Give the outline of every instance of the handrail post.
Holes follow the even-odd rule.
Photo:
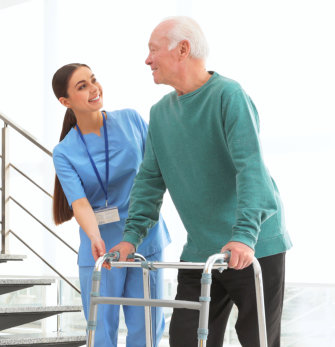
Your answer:
[[[1,176],[2,184],[2,195],[1,199],[2,207],[1,205],[2,213],[1,239],[1,254],[9,254],[9,156],[8,143],[9,129],[6,122],[3,127],[2,130],[2,159],[1,170],[2,178]]]
[[[62,304],[62,289],[61,278],[59,277],[56,282],[57,284],[57,306],[61,306]],[[61,325],[61,316],[59,313],[57,316],[57,333],[61,333],[62,332]]]

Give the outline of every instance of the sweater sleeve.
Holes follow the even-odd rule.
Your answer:
[[[159,214],[166,188],[165,183],[161,174],[157,160],[154,151],[150,134],[150,125],[146,143],[146,147],[143,161],[141,165],[138,173],[134,180],[134,184],[131,191],[128,215],[126,222],[123,240],[131,243],[136,247],[141,243],[143,238],[147,235],[148,229],[152,228],[159,219]]]
[[[277,205],[272,180],[264,164],[258,131],[258,116],[256,108],[249,97],[245,94],[243,90],[238,90],[231,95],[226,102],[223,102],[223,115],[226,138],[229,152],[234,166],[236,170],[236,180],[237,200],[236,221],[233,227],[231,241],[235,241],[245,243],[254,250],[259,235],[261,224],[270,217],[277,212]]]
[[[148,125],[137,111],[134,111],[134,114],[137,126],[139,131],[141,135],[142,145],[141,149],[142,151],[142,157],[143,159],[145,148],[145,144],[147,136],[148,130]]]

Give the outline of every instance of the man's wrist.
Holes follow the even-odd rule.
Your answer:
[[[257,241],[252,237],[247,237],[244,235],[240,235],[236,234],[234,235],[233,235],[229,242],[238,242],[246,245],[253,250],[255,250],[256,243]]]
[[[125,242],[127,242],[133,245],[135,249],[136,250],[138,246],[141,242],[141,239],[137,233],[129,231],[125,231],[123,237],[122,241]]]

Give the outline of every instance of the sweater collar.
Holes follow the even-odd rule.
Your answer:
[[[189,93],[178,96],[177,93],[178,92],[174,92],[176,95],[178,100],[182,100],[192,96],[200,92],[201,92],[209,87],[217,77],[218,74],[214,71],[208,71],[210,75],[211,74],[212,75],[206,83],[205,83],[199,88]]]

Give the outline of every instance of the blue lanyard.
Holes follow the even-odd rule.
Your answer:
[[[105,147],[105,151],[106,171],[106,183],[104,188],[104,186],[99,173],[91,155],[88,149],[86,142],[80,129],[76,123],[76,126],[77,130],[80,137],[85,146],[87,153],[95,173],[97,177],[101,187],[104,192],[105,195],[106,207],[108,206],[108,199],[107,192],[108,188],[109,172],[109,160],[108,155],[109,151],[108,144],[108,140],[106,122],[104,114],[103,115],[103,123],[104,131]]]

